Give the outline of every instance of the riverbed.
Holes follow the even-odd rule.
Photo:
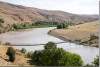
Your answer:
[[[53,29],[54,29],[54,27],[51,27],[47,28],[37,28],[25,31],[10,32],[5,33],[1,34],[0,35],[0,41],[6,42],[10,42],[11,44],[22,45],[31,45],[29,44],[33,45],[40,44],[44,44],[50,41],[57,43],[62,42],[66,42],[64,41],[62,40],[53,36],[49,35],[48,34],[49,31]],[[64,43],[56,44],[58,45],[56,46],[64,49],[64,50],[75,53],[79,54],[82,58],[85,64],[90,63],[92,62],[97,55],[99,55],[99,48],[87,46],[80,45],[73,43],[68,42]],[[38,45],[36,46],[17,46],[15,47],[19,49],[24,48],[28,50],[26,51],[28,51],[42,50],[43,49],[43,45]]]

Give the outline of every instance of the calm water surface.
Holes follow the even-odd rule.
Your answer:
[[[36,44],[44,44],[50,41],[57,43],[60,42],[64,42],[64,41],[55,37],[48,35],[48,31],[55,28],[51,27],[49,28],[36,28],[32,30],[20,32],[11,32],[5,33],[0,35],[0,41],[9,42],[13,44],[22,45],[34,44],[32,45]],[[67,43],[57,44],[57,47],[63,48],[64,50],[75,53],[79,54],[82,58],[85,64],[87,63],[91,63],[96,56],[97,55],[99,55],[99,48],[86,46],[74,44],[75,43],[68,43],[70,42]],[[29,51],[42,50],[43,49],[43,45],[39,45],[35,46],[16,46],[16,48],[21,49],[21,48],[25,48]]]

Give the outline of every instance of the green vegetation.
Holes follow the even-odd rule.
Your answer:
[[[57,27],[57,29],[68,28],[69,25],[72,25],[72,23],[68,22],[59,23],[57,22],[50,22],[42,21],[38,21],[33,23],[24,22],[26,23],[14,24],[12,26],[13,30],[23,29],[34,28],[47,27]]]
[[[32,28],[32,24],[24,23],[20,23],[22,24],[14,24],[12,25],[13,29],[13,30],[24,29]]]
[[[52,49],[50,48],[54,49],[58,46],[54,45],[56,44],[52,42],[48,42],[44,47],[46,49]]]
[[[40,66],[82,66],[83,64],[83,62],[80,56],[79,55],[68,52],[67,52],[61,48],[57,48],[55,43],[51,42],[47,43],[44,47],[45,49],[44,50],[36,51],[33,53],[32,52],[31,59],[30,63],[33,64]]]
[[[72,23],[70,22],[65,22],[57,24],[57,29],[60,29],[69,28],[67,27],[72,25]]]
[[[34,28],[47,27],[55,27],[57,23],[58,22],[49,22],[41,21],[37,21],[39,22],[31,23],[27,23],[15,24],[12,25],[13,29],[14,30],[23,29]]]
[[[37,26],[39,25],[40,27],[42,25],[52,27],[56,26],[58,23],[59,22],[50,22],[42,21],[38,21],[33,24]]]
[[[69,27],[68,26],[68,25],[64,23],[61,23],[57,25],[57,29],[61,29]]]
[[[87,64],[83,67],[99,67],[99,57],[98,55],[95,59],[94,57],[94,62],[93,60],[92,64]]]
[[[33,53],[33,51],[29,51],[31,52],[26,53],[26,57],[29,58],[31,58]]]
[[[15,31],[20,29],[24,29],[35,28],[48,27],[57,27],[57,29],[66,28],[68,28],[69,25],[72,25],[72,23],[68,21],[60,23],[56,22],[52,22],[42,21],[32,22],[34,23],[30,22],[18,23],[13,24],[9,25],[11,24],[4,25],[3,26],[4,22],[3,18],[0,18],[0,33],[2,33],[10,31]]]
[[[14,62],[15,58],[15,51],[12,47],[8,47],[7,53],[6,53],[9,57],[9,61]]]
[[[94,65],[99,67],[99,56],[95,57],[97,58],[94,58],[93,65],[94,63]]]
[[[22,47],[21,52],[25,54],[26,52],[26,50],[27,49],[23,48]]]

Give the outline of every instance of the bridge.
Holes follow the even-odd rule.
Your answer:
[[[35,46],[44,45],[46,44],[32,44],[24,45],[26,44],[18,45],[14,45],[16,44],[12,45],[6,45],[9,46]],[[57,44],[67,43],[69,42],[57,42],[59,43],[54,43]]]

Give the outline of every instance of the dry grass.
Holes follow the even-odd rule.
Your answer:
[[[13,63],[6,61],[8,60],[8,56],[6,54],[8,47],[3,45],[0,45],[0,66],[7,66],[16,65],[21,66],[28,65],[30,64],[26,62],[30,59],[24,57],[26,56],[20,52],[16,49],[14,48],[16,51],[16,58],[14,62]]]
[[[59,36],[64,38],[65,39],[73,41],[79,40],[78,41],[80,40],[82,42],[86,41],[90,39],[90,35],[93,35],[98,36],[99,32],[100,23],[98,21],[94,22],[86,23],[74,26],[71,26],[67,29],[58,29],[52,30],[51,34]]]
[[[59,22],[63,22],[70,19],[70,18],[74,19],[72,21],[77,23],[81,22],[82,23],[84,21],[91,21],[99,19],[98,18],[98,16],[88,15],[81,15],[83,16],[79,15],[73,14],[67,12],[59,11],[44,10],[32,7],[27,7],[19,5],[9,4],[4,2],[0,2],[0,17],[1,17],[5,20],[5,24],[6,24],[21,23],[37,21],[42,21],[40,20],[45,21],[46,20],[47,21],[51,21],[56,22],[54,21]],[[48,18],[52,18],[52,20],[50,19]]]

